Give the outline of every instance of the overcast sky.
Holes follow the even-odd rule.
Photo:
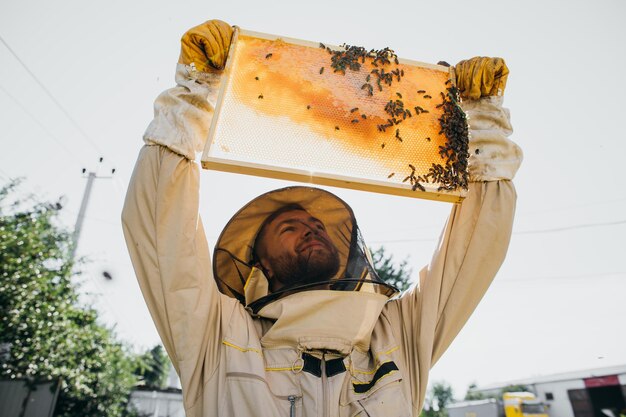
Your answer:
[[[332,44],[348,43],[372,48],[393,47],[400,57],[434,63],[442,59],[452,63],[477,55],[505,57],[511,71],[504,102],[511,111],[515,140],[525,151],[525,160],[515,180],[519,196],[514,232],[507,259],[491,288],[457,340],[432,371],[432,379],[451,382],[460,398],[471,381],[483,384],[566,371],[626,363],[626,265],[626,195],[624,183],[626,148],[623,99],[626,92],[621,73],[626,66],[625,27],[626,5],[623,1],[457,1],[447,2],[395,1],[240,2],[148,1],[0,1],[0,144],[0,182],[15,177],[26,177],[22,190],[50,200],[65,195],[64,224],[73,228],[86,182],[80,169],[94,170],[104,178],[116,167],[115,176],[96,180],[79,246],[79,254],[90,259],[78,280],[82,283],[86,301],[94,304],[121,338],[141,349],[159,341],[138,289],[122,237],[119,217],[127,183],[158,93],[172,85],[180,36],[189,28],[209,18],[219,18],[246,29]],[[429,260],[450,208],[450,204],[332,189],[353,206],[367,242],[373,247],[384,245],[400,260],[407,256],[415,274]],[[263,192],[289,183],[206,171],[202,175],[202,212],[210,243],[214,242],[225,222],[244,203]],[[101,272],[108,271],[114,280],[105,280]]]

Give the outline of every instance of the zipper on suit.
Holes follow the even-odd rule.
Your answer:
[[[290,417],[296,417],[296,411],[295,404],[297,397],[293,395],[291,395],[287,398],[290,403]]]
[[[321,377],[322,383],[323,397],[324,417],[330,417],[329,404],[328,381],[327,379],[326,368],[325,352],[322,352],[321,365]]]

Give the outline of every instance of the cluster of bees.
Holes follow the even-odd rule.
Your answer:
[[[411,164],[407,164],[411,172],[403,179],[403,183],[410,181],[413,190],[425,191],[424,183],[435,183],[439,184],[437,191],[454,191],[460,187],[464,189],[468,189],[468,140],[469,134],[466,116],[459,104],[460,98],[458,89],[454,86],[449,86],[447,90],[447,94],[441,93],[442,101],[436,108],[443,108],[443,113],[438,120],[441,128],[438,134],[444,134],[447,139],[445,146],[439,146],[438,153],[445,163],[441,164],[432,163],[427,173],[423,175],[416,175],[416,168]],[[392,178],[394,172],[387,177]],[[431,138],[426,138],[429,142]]]
[[[466,115],[459,104],[460,100],[459,89],[455,86],[450,86],[447,90],[447,94],[442,94],[442,100],[443,113],[439,119],[439,123],[441,128],[439,134],[444,134],[447,139],[445,146],[439,146],[439,154],[445,161],[443,166],[440,164],[433,164],[429,170],[429,174],[435,182],[441,183],[438,190],[452,191],[460,187],[464,189],[468,189],[468,162],[469,154],[468,143],[469,135],[467,119]]]
[[[446,94],[440,92],[442,101],[435,108],[442,108],[443,112],[438,121],[441,128],[439,134],[444,134],[447,140],[444,146],[439,146],[439,154],[444,164],[433,163],[425,175],[416,175],[416,168],[411,164],[407,164],[410,171],[402,182],[410,181],[413,190],[425,191],[423,183],[439,183],[438,191],[453,191],[459,187],[467,189],[468,180],[467,167],[469,155],[468,150],[468,129],[466,116],[459,104],[460,100],[458,89],[448,80]],[[397,68],[387,72],[384,67],[392,63],[399,64],[398,58],[394,51],[389,48],[369,51],[362,47],[346,45],[340,45],[344,50],[334,50],[320,43],[320,48],[325,49],[331,56],[331,67],[334,71],[345,75],[346,70],[359,71],[368,58],[374,68],[367,76],[361,88],[371,96],[376,89],[381,93],[384,85],[391,87],[394,82],[400,82],[404,76],[404,70]],[[389,101],[383,109],[388,116],[387,123],[377,125],[378,131],[384,133],[389,128],[395,127],[408,118],[430,112],[418,105],[410,109],[406,107],[401,94],[396,91],[397,99]],[[423,99],[433,99],[425,90],[418,90],[417,94],[421,95]],[[399,128],[395,128],[395,140],[403,141]],[[388,178],[394,177],[395,173],[390,173]],[[357,123],[359,119],[353,119],[352,123]],[[381,148],[386,147],[383,141]],[[325,70],[322,66],[320,74]],[[354,107],[351,112],[359,109]],[[430,136],[425,139],[430,142]],[[361,118],[366,119],[364,113]]]

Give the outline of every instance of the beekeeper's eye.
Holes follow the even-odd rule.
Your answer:
[[[287,227],[283,227],[280,231],[280,234],[287,233],[285,232],[290,232],[295,230],[295,227],[293,226],[285,226]]]

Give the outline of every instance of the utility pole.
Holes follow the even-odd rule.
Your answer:
[[[91,171],[87,174],[87,169],[83,167],[82,173],[87,175],[87,182],[83,196],[80,208],[75,225],[73,235],[71,259],[75,259],[75,256],[83,224],[86,211],[93,186],[94,179],[112,178],[112,176],[115,172],[115,168],[111,169],[111,176],[98,176],[96,172]],[[103,158],[99,157],[99,163],[103,163]]]

